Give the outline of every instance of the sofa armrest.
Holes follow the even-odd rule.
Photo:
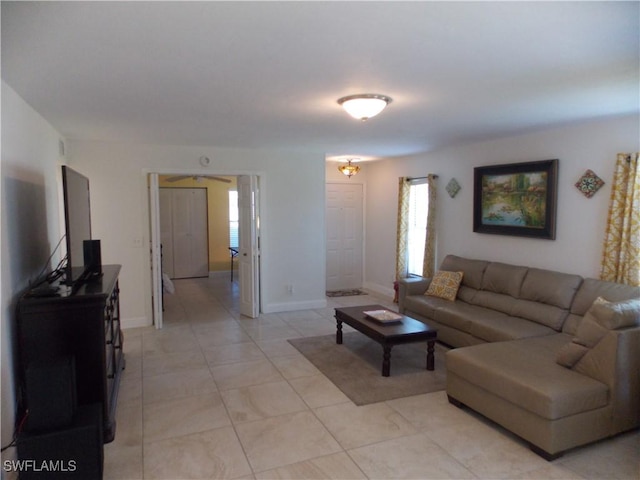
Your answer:
[[[613,434],[640,426],[640,411],[637,407],[640,403],[640,357],[638,353],[640,349],[640,326],[631,328],[609,331],[602,340],[583,356],[581,360],[574,366],[574,370],[608,385],[609,389],[610,400],[613,407]]]
[[[412,276],[414,277],[403,278],[398,281],[398,304],[400,313],[404,313],[404,300],[409,295],[421,295],[426,291],[432,279],[418,276]]]

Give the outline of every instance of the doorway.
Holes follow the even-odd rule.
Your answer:
[[[243,185],[250,190],[243,195],[238,195],[240,244],[238,259],[238,286],[242,300],[240,307],[240,313],[251,318],[257,317],[260,311],[260,272],[259,265],[260,253],[258,248],[259,242],[259,177],[254,175],[228,176],[237,181],[238,189]],[[175,175],[175,172],[155,172],[148,175],[150,210],[151,246],[151,265],[153,312],[153,322],[156,328],[162,328],[162,286],[163,282],[162,257],[160,191],[160,175]],[[229,221],[225,212],[224,217],[225,229],[224,234],[227,238],[223,241],[224,259],[224,266],[228,269],[230,264],[229,235]],[[225,209],[228,213],[228,201],[225,201]],[[199,175],[195,174],[192,178],[197,179]],[[228,188],[225,193],[228,200]],[[182,176],[190,177],[190,173]]]
[[[326,262],[326,290],[330,291],[361,288],[363,283],[363,185],[352,183],[327,183],[326,188],[326,243],[327,247]]]

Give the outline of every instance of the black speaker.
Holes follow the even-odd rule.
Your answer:
[[[28,414],[25,427],[27,431],[34,432],[69,426],[72,422],[77,406],[75,363],[75,357],[69,356],[58,360],[40,363],[34,363],[27,366],[25,373],[25,389],[26,405],[28,409]]]
[[[102,424],[102,409],[101,404],[90,404],[79,407],[71,425],[65,428],[42,433],[21,433],[17,439],[17,451],[20,468],[19,476],[20,480],[64,479],[95,480],[102,479],[104,458]]]
[[[83,240],[84,265],[89,276],[99,276],[102,274],[101,251],[100,240]]]

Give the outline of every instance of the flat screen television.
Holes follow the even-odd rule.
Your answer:
[[[67,262],[65,276],[65,284],[72,285],[83,279],[87,268],[84,262],[83,242],[91,239],[90,196],[88,178],[66,166],[62,166],[62,173],[64,204]]]

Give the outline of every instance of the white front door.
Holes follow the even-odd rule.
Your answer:
[[[258,177],[251,175],[242,175],[237,178],[239,217],[239,256],[240,306],[240,313],[251,318],[256,318],[259,313],[259,234],[258,227],[259,223],[258,214]]]
[[[326,187],[326,242],[327,246],[326,265],[326,287],[328,291],[336,290],[361,288],[363,280],[363,190],[362,184],[342,183],[328,183]]]

